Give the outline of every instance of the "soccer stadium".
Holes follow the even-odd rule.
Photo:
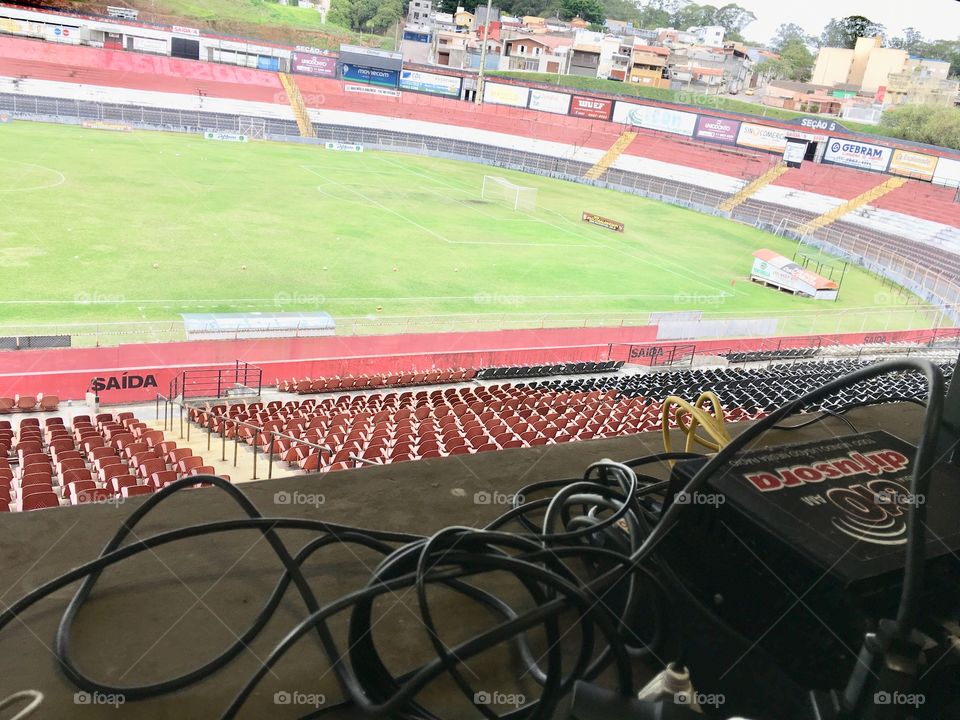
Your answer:
[[[680,0],[509,2],[465,8],[442,0],[374,3],[357,28],[360,2],[133,2],[115,6],[92,2],[0,3],[0,536],[0,718],[352,718],[564,720],[960,720],[960,488],[960,391],[950,384],[960,353],[960,224],[959,69],[943,58],[949,42],[893,37],[903,16],[942,25],[959,10],[871,8],[829,23],[822,37],[803,35],[786,10],[754,0],[721,8]],[[936,113],[933,135],[910,134],[894,123],[906,113]],[[770,14],[778,40],[751,45],[741,35]]]

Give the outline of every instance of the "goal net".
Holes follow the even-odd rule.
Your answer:
[[[484,176],[482,190],[482,201],[499,202],[507,204],[514,210],[529,212],[534,211],[537,206],[537,189],[518,185],[498,176]]]

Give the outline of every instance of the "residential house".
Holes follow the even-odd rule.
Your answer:
[[[631,63],[629,77],[629,81],[647,86],[659,88],[670,88],[670,83],[667,74],[667,64],[670,53],[668,49],[662,47],[646,45],[637,42],[631,46]]]

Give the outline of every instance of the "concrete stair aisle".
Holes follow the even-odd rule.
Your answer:
[[[194,454],[203,458],[206,464],[214,467],[218,475],[228,475],[233,483],[240,484],[254,480],[254,449],[242,442],[237,443],[236,451],[237,465],[234,467],[234,440],[227,438],[224,461],[224,445],[220,436],[215,434],[210,437],[208,450],[208,431],[191,424],[189,441],[186,436],[187,423],[184,418],[184,432],[181,438],[179,418],[175,418],[174,429],[165,431],[165,438],[176,442],[178,447],[189,447]],[[297,466],[291,467],[275,454],[272,473],[272,478],[291,477],[304,474]],[[260,480],[268,478],[269,468],[269,454],[258,451],[256,459],[256,479]],[[151,428],[163,430],[163,421],[146,421]]]

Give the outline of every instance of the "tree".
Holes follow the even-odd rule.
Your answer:
[[[904,29],[904,36],[894,38],[889,42],[890,47],[903,50],[912,55],[917,54],[923,54],[923,49],[927,44],[921,32],[911,27]]]
[[[797,38],[792,38],[786,42],[781,51],[779,60],[764,60],[758,63],[754,67],[755,72],[768,80],[775,79],[786,79],[794,81],[805,82],[810,78],[814,61],[814,57],[804,42]]]
[[[770,48],[775,52],[780,53],[790,40],[799,40],[806,45],[813,44],[814,40],[805,31],[801,26],[793,23],[782,24],[778,27],[777,32],[770,44]]]
[[[839,19],[834,18],[829,21],[820,37],[821,47],[855,48],[857,38],[881,35],[885,32],[885,28],[882,24],[876,23],[863,16],[854,15]]]
[[[949,107],[940,107],[921,105],[906,105],[888,110],[882,115],[881,126],[892,135],[909,140],[942,146],[960,150],[960,109]]]
[[[726,36],[731,36],[735,34],[739,36],[745,27],[753,22],[757,19],[754,13],[733,3],[721,7],[717,10],[714,18],[715,24],[724,26]]]
[[[671,25],[676,28],[682,30],[691,27],[700,27],[714,25],[718,24],[716,18],[718,10],[715,6],[709,5],[700,5],[692,3],[681,7],[671,16]]]
[[[599,0],[561,0],[559,13],[562,20],[570,20],[579,17],[591,23],[595,23],[602,24],[605,19],[605,11],[603,6]]]
[[[395,23],[402,17],[403,9],[403,0],[333,0],[330,13],[330,21],[336,24],[344,26],[358,32],[378,33],[383,31]]]

